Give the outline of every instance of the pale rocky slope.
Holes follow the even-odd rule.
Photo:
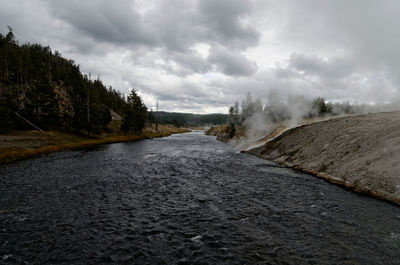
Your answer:
[[[304,171],[309,172],[335,183],[341,184],[358,191],[368,193],[377,197],[400,203],[400,112],[389,112],[385,113],[370,114],[333,119],[305,125],[288,130],[262,146],[246,151],[257,156]]]

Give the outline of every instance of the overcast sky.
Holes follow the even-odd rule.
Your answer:
[[[9,24],[20,42],[40,43],[60,52],[65,57],[73,60],[81,66],[81,71],[100,77],[105,84],[126,93],[135,87],[149,108],[153,108],[159,99],[160,110],[202,113],[226,112],[235,100],[241,100],[250,91],[254,97],[266,99],[269,91],[275,90],[283,94],[300,94],[309,97],[322,96],[331,101],[388,102],[399,99],[400,81],[400,1],[395,0],[187,0],[0,0],[0,32],[5,34]]]

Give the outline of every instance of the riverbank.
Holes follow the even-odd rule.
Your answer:
[[[342,185],[355,191],[400,204],[400,165],[397,161],[400,161],[400,112],[389,112],[338,118],[304,125],[288,130],[260,146],[244,152],[305,172],[312,174],[336,184]]]
[[[244,145],[238,147],[242,152],[251,154],[303,172],[309,173],[317,177],[322,178],[332,183],[344,186],[357,192],[371,195],[378,198],[400,204],[400,166],[400,158],[400,112],[387,112],[334,118],[326,120],[312,122],[288,129],[283,126],[277,126],[264,137],[260,137],[256,142],[248,142]],[[207,131],[207,135],[213,135],[225,142],[230,142],[237,147],[240,142],[240,138],[229,139],[227,129],[223,127],[214,127]]]
[[[215,136],[216,136],[217,140],[224,142],[228,142],[230,138],[229,131],[229,129],[227,125],[221,125],[217,126],[213,126],[206,130],[205,133],[206,135]]]
[[[145,128],[141,135],[130,135],[126,136],[122,135],[96,135],[90,138],[82,136],[55,131],[50,131],[43,133],[36,131],[18,131],[0,135],[0,164],[4,164],[50,153],[70,149],[81,148],[104,144],[142,140],[151,138],[166,137],[172,134],[189,132],[190,130],[182,128],[178,128],[167,125],[159,125],[159,130],[157,134],[154,128]]]
[[[355,194],[310,176],[282,167],[276,167],[271,163],[253,156],[241,154],[225,144],[198,131],[160,139],[141,141],[136,144],[112,145],[87,151],[55,153],[51,156],[0,167],[0,246],[0,264],[76,264],[78,260],[83,264],[177,264],[282,264],[400,264],[400,207]]]

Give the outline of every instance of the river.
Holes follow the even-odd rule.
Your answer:
[[[400,207],[370,197],[357,194],[309,175],[291,170],[253,156],[240,153],[200,131],[163,138],[136,142],[111,144],[90,149],[61,152],[0,167],[0,264],[400,264]]]

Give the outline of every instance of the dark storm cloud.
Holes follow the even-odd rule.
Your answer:
[[[155,7],[142,14],[137,11],[134,2],[126,0],[106,1],[66,1],[54,0],[48,2],[54,15],[62,19],[84,34],[90,36],[95,40],[118,44],[131,45],[144,45],[150,47],[161,47],[174,50],[183,51],[195,44],[201,42],[217,42],[223,45],[243,48],[257,44],[259,35],[255,28],[244,24],[241,20],[251,8],[245,1],[205,1],[179,1],[175,0],[165,1],[157,1]]]

